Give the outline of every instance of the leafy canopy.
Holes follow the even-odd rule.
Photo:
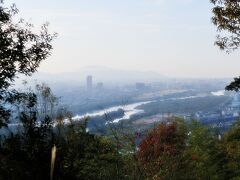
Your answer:
[[[212,20],[213,24],[218,28],[219,34],[217,35],[217,39],[215,43],[220,49],[226,51],[227,53],[231,53],[232,52],[240,47],[240,0],[211,0],[211,3],[215,6],[212,10],[213,14]],[[226,90],[230,90],[239,91],[240,87],[240,77],[236,77],[226,88]]]
[[[46,59],[50,55],[52,48],[51,42],[57,34],[50,34],[48,31],[47,24],[44,24],[41,28],[40,32],[38,33],[33,32],[33,25],[26,22],[22,19],[15,23],[14,17],[18,13],[18,9],[13,5],[10,7],[5,7],[3,1],[0,0],[0,128],[6,124],[11,114],[10,110],[6,108],[8,103],[12,104],[20,95],[18,92],[9,90],[10,86],[11,86],[18,75],[21,74],[29,76],[36,71],[42,61]]]
[[[216,44],[220,49],[225,50],[228,52],[230,52],[240,47],[240,0],[210,0],[212,1],[210,2],[214,4],[214,7],[212,11],[214,15],[212,18],[212,22],[217,26],[218,30],[220,33],[217,37]]]

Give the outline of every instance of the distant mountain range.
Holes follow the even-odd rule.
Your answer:
[[[32,76],[30,77],[31,81],[33,80],[37,80],[39,82],[46,82],[52,84],[52,83],[56,84],[61,83],[67,84],[78,83],[82,84],[85,83],[87,75],[92,75],[94,84],[95,83],[100,82],[111,84],[116,83],[125,84],[139,82],[146,82],[144,83],[152,82],[156,82],[161,81],[167,79],[167,77],[155,72],[147,71],[138,71],[122,70],[109,68],[105,67],[95,66],[92,66],[88,67],[82,68],[77,71],[73,72],[59,73],[54,74],[48,73],[36,73]],[[26,80],[29,80],[29,78],[26,78]]]

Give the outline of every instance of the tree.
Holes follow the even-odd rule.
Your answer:
[[[56,179],[97,179],[101,180],[110,179],[125,179],[125,173],[123,169],[124,162],[121,156],[116,147],[108,138],[94,135],[86,131],[86,123],[74,123],[70,120],[70,124],[64,126],[63,130],[61,135],[56,137],[56,144],[58,151],[56,162],[56,166],[55,175]]]
[[[238,92],[240,89],[240,77],[238,77],[234,78],[234,79],[228,86],[227,85],[225,89],[230,91],[234,91]]]
[[[225,50],[228,52],[230,52],[239,48],[240,44],[240,0],[211,0],[211,1],[214,5],[214,7],[212,11],[214,15],[212,19],[212,21],[217,27],[219,32],[223,34],[224,35],[217,35],[216,45],[219,46],[220,49]]]
[[[181,162],[183,157],[183,153],[186,146],[185,142],[187,133],[185,126],[183,122],[179,120],[172,120],[167,123],[162,123],[149,132],[146,136],[141,142],[139,146],[139,150],[137,153],[138,158],[146,175],[147,178],[160,179],[177,179],[178,173],[182,167]]]
[[[18,13],[18,9],[13,4],[11,8],[7,7],[4,7],[4,4],[2,0],[0,0],[0,128],[7,125],[7,123],[11,115],[11,110],[7,108],[7,103],[14,103],[15,100],[19,98],[22,94],[15,91],[10,90],[11,85],[13,84],[17,76],[17,75],[21,74],[29,76],[36,71],[42,61],[46,59],[50,55],[52,47],[51,43],[54,38],[57,34],[49,34],[47,24],[44,24],[38,34],[34,33],[32,29],[33,25],[26,22],[22,19],[15,23],[14,16]]]
[[[87,126],[88,119],[77,122],[73,122],[71,114],[66,109],[62,108],[58,109],[59,106],[56,102],[57,98],[52,93],[51,89],[45,84],[36,85],[36,90],[29,88],[23,92],[27,96],[22,96],[15,104],[17,113],[20,121],[18,131],[13,133],[9,130],[9,135],[5,136],[0,143],[0,179],[7,179],[11,180],[20,179],[33,179],[40,180],[49,178],[50,170],[51,148],[55,145],[57,149],[57,153],[54,170],[53,179],[131,179],[126,177],[125,166],[125,162],[119,150],[110,138],[94,135],[87,132]]]
[[[238,120],[237,122],[233,124],[233,125],[224,135],[222,144],[222,148],[225,154],[227,161],[225,166],[226,172],[226,179],[239,179],[240,177],[240,170],[239,172],[240,164],[240,121]]]
[[[180,119],[174,119],[169,122],[160,124],[148,133],[142,140],[139,146],[139,150],[137,153],[138,159],[142,168],[146,175],[146,178],[153,179],[228,179],[235,176],[229,176],[227,166],[228,163],[226,154],[221,139],[218,139],[218,134],[210,128],[204,126],[196,121],[186,122]]]
[[[228,54],[240,47],[240,0],[211,0],[211,3],[213,3],[214,7],[212,11],[214,16],[212,17],[212,21],[217,28],[220,33],[221,34],[217,35],[217,39],[215,43],[221,50],[225,50]],[[226,87],[226,90],[232,90],[239,91],[240,87],[240,77],[234,78],[234,81],[230,83],[231,84]]]
[[[37,87],[43,87],[41,88],[37,88],[35,92],[30,89],[24,92],[24,97],[23,95],[14,103],[15,107],[15,113],[17,116],[19,121],[19,125],[15,127],[16,131],[15,133],[12,133],[11,129],[9,129],[9,134],[6,134],[1,143],[0,150],[0,179],[48,179],[49,177],[50,165],[51,149],[54,143],[53,128],[53,120],[51,114],[49,110],[45,108],[46,104],[52,104],[51,97],[53,96],[50,89],[45,85],[37,85]],[[39,104],[39,99],[46,99],[43,103]],[[50,93],[46,94],[45,91],[49,91]],[[46,110],[43,117],[43,110]]]
[[[186,177],[183,179],[189,179],[190,176],[192,180],[193,179],[224,179],[225,175],[224,170],[225,161],[225,157],[218,145],[220,140],[218,138],[218,134],[216,133],[208,127],[202,125],[200,122],[192,120],[188,125],[188,131],[187,146],[184,153],[184,173],[181,173]]]

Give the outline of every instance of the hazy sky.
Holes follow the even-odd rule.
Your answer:
[[[40,71],[45,72],[63,72],[74,71],[86,66],[106,66],[121,69],[159,72],[161,74],[173,77],[231,77],[240,75],[240,52],[237,51],[230,55],[227,55],[218,49],[214,44],[216,33],[216,29],[211,23],[211,5],[208,0],[10,0],[16,3],[22,17],[36,25],[46,22],[50,22],[51,29],[60,34],[54,43],[54,50],[52,56],[45,62],[41,66]]]

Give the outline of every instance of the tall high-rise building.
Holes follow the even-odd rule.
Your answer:
[[[90,74],[88,77],[87,75],[86,81],[87,85],[86,83],[87,87],[87,91],[91,91],[93,86],[92,77]]]

